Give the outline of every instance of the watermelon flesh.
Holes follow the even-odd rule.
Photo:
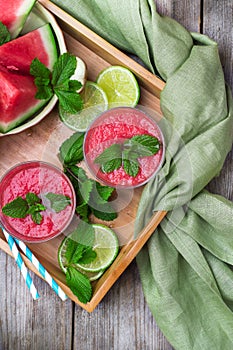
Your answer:
[[[30,67],[32,60],[36,57],[51,70],[57,58],[57,50],[56,45],[52,31],[50,26],[51,25],[47,24],[43,26],[16,39],[6,43],[0,46],[0,66],[3,66],[10,70],[18,71],[25,74],[30,72]]]
[[[36,1],[37,0],[0,0],[0,20],[8,29],[11,35],[12,40],[13,39],[17,37],[22,29],[24,24]]]
[[[30,65],[33,59],[37,57],[51,70],[57,59],[58,55],[55,39],[50,25],[47,24],[25,35],[4,44],[0,48],[0,132],[5,133],[19,125],[34,114],[44,105],[49,101],[45,100],[38,100],[34,97],[36,93],[37,89],[34,83],[34,79],[30,74]]]

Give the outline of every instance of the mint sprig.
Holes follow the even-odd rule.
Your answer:
[[[11,36],[9,31],[7,27],[0,21],[0,45],[4,45],[3,44],[10,41],[11,40]]]
[[[145,134],[140,135],[136,135],[131,138],[125,140],[123,144],[113,144],[105,149],[100,155],[95,158],[94,162],[100,165],[103,172],[108,173],[118,169],[122,166],[125,172],[129,175],[133,177],[137,176],[139,171],[140,167],[138,160],[139,158],[151,156],[157,153],[161,146],[159,140],[155,137],[151,135]]]
[[[50,99],[55,93],[58,98],[59,103],[63,109],[67,112],[71,113],[75,113],[79,111],[83,108],[83,102],[80,96],[77,92],[82,86],[82,85],[79,81],[70,79],[75,72],[76,66],[77,64],[76,57],[67,52],[59,56],[51,72],[37,57],[33,60],[30,66],[30,74],[34,77],[34,81],[37,88],[37,92],[35,96],[38,99]]]
[[[4,215],[14,218],[20,218],[24,219],[27,215],[31,215],[32,220],[37,224],[41,224],[43,217],[40,213],[44,211],[48,208],[53,209],[57,213],[61,211],[66,208],[66,206],[70,205],[71,201],[69,197],[60,194],[48,193],[45,195],[49,201],[49,205],[46,207],[42,202],[41,198],[40,198],[34,193],[28,192],[24,199],[20,196],[11,201],[4,206],[3,205],[2,211]],[[43,193],[41,196],[43,197]]]
[[[91,214],[92,214],[101,219],[107,221],[112,221],[118,216],[108,201],[112,194],[114,189],[108,186],[103,186],[92,179],[88,178],[85,171],[81,167],[76,164],[83,160],[83,147],[84,133],[76,132],[70,138],[64,141],[59,150],[59,158],[63,164],[64,171],[71,181],[75,190],[77,203],[76,212],[84,222],[88,222]]]
[[[46,210],[46,207],[42,204],[41,203],[41,199],[35,194],[30,192],[26,194],[26,198],[24,199],[20,196],[6,204],[2,209],[2,212],[7,216],[14,218],[24,218],[28,215],[31,215],[32,219],[36,224],[40,224],[42,220],[42,216],[39,212]]]
[[[92,248],[94,241],[94,228],[90,225],[80,220],[78,227],[71,233],[70,238],[67,239],[66,244],[65,258],[66,266],[66,280],[67,284],[74,294],[78,297],[81,302],[86,303],[89,301],[92,295],[92,287],[90,282],[88,278],[79,271],[76,270],[76,264],[88,264],[96,258],[96,252]]]

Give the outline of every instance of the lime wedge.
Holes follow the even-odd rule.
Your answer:
[[[92,224],[95,232],[95,236],[93,248],[97,255],[95,259],[90,263],[86,264],[82,264],[76,263],[71,266],[83,273],[92,281],[100,277],[103,273],[106,268],[109,267],[116,257],[118,253],[119,248],[118,239],[114,231],[106,226],[99,224]],[[68,240],[72,240],[72,235],[65,237],[60,246],[58,252],[58,261],[61,268],[64,273],[66,273],[67,265],[68,265],[65,256],[68,243]]]
[[[86,131],[88,127],[95,117],[96,117],[104,111],[108,109],[108,100],[106,95],[102,88],[95,83],[90,81],[87,81],[80,95],[83,100],[83,109],[77,113],[73,114],[66,112],[61,108],[59,108],[59,114],[61,119],[67,126],[73,130],[82,132]]]
[[[109,104],[109,108],[117,107],[122,106],[126,106],[135,107],[139,101],[140,95],[140,89],[137,81],[135,77],[131,71],[124,67],[120,66],[110,66],[100,72],[97,79],[97,83],[105,92],[107,96]]]

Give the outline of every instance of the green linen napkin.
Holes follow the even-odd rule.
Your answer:
[[[167,145],[166,160],[159,174],[145,187],[140,203],[137,218],[137,234],[156,210],[169,210],[168,214],[141,252],[137,258],[141,279],[146,300],[158,324],[166,337],[176,349],[195,349],[199,350],[220,349],[233,350],[233,272],[230,267],[233,263],[233,204],[222,197],[209,193],[203,189],[213,177],[219,174],[227,154],[231,148],[233,136],[233,108],[231,92],[225,85],[224,78],[218,54],[217,44],[204,35],[190,33],[175,21],[167,17],[160,17],[156,11],[154,0],[65,0],[55,0],[54,2],[119,48],[137,55],[153,73],[158,72],[167,83],[161,95],[161,108],[167,120],[163,126]]]

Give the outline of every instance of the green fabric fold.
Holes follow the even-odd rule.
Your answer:
[[[138,255],[137,260],[145,297],[152,312],[159,326],[167,338],[176,349],[229,350],[233,349],[233,272],[231,268],[233,261],[233,203],[221,197],[210,193],[203,189],[211,179],[219,174],[227,154],[232,147],[233,133],[233,107],[231,91],[225,86],[224,76],[219,58],[217,44],[205,36],[197,33],[190,33],[174,20],[158,15],[154,0],[78,0],[55,0],[54,2],[106,39],[121,49],[137,55],[152,72],[157,72],[167,82],[161,96],[161,108],[166,119],[162,123],[166,144],[166,157],[164,165],[158,175],[148,183],[143,192],[138,211],[135,236],[142,229],[155,210],[166,210],[170,212]]]

